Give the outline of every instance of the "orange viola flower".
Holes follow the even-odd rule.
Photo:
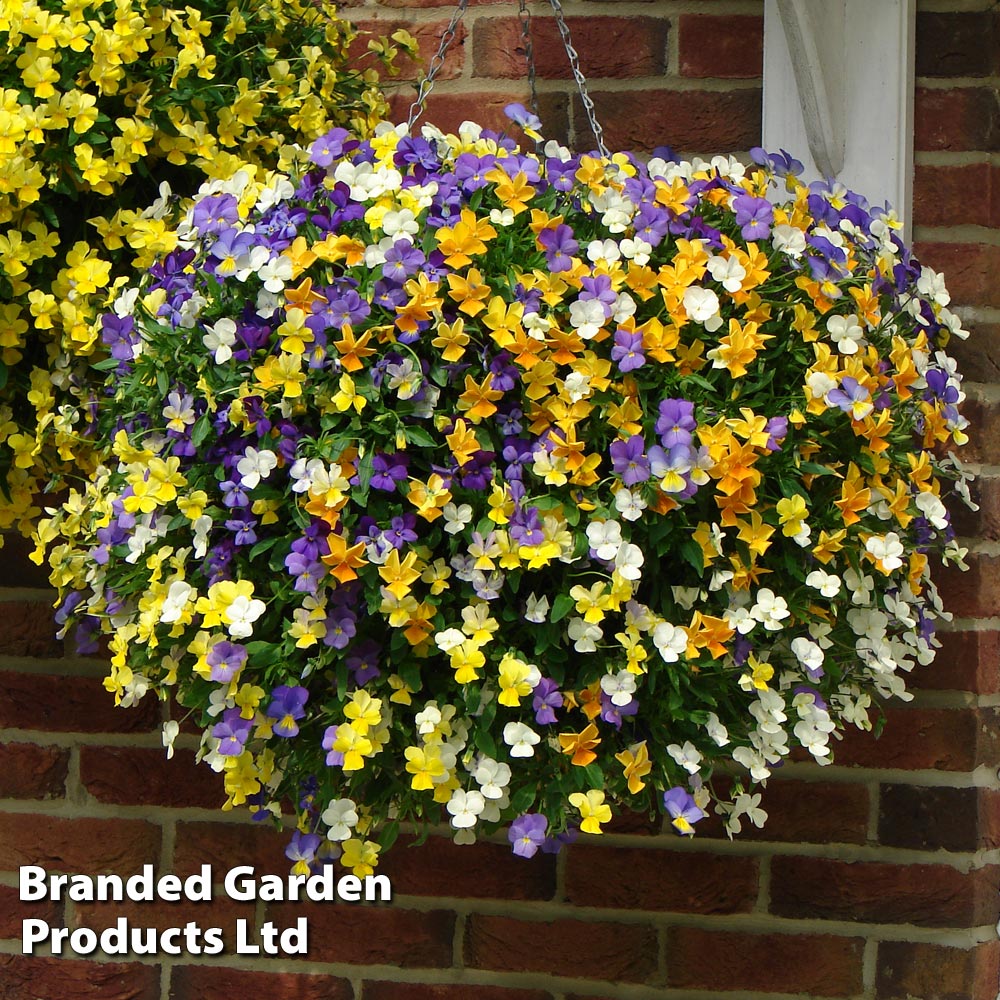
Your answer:
[[[321,557],[321,561],[331,568],[331,574],[341,583],[347,583],[358,578],[355,570],[365,565],[367,561],[364,556],[365,546],[363,542],[348,547],[346,538],[341,534],[332,533],[327,536],[327,542],[330,550],[328,554]]]
[[[481,384],[476,382],[468,373],[465,377],[465,389],[459,397],[458,408],[467,414],[474,423],[478,423],[482,420],[493,415],[498,410],[493,401],[502,398],[502,391],[491,389],[494,374],[490,371]]]
[[[596,759],[596,755],[592,748],[601,743],[597,728],[594,724],[590,722],[581,733],[573,733],[559,734],[559,740],[563,754],[572,756],[572,764],[576,766],[586,766]]]

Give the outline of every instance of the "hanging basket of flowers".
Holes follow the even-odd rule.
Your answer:
[[[528,856],[579,831],[598,834],[616,809],[661,813],[682,834],[714,807],[733,832],[761,815],[751,791],[792,753],[829,763],[832,738],[847,725],[868,729],[880,700],[905,694],[906,672],[933,659],[942,607],[929,573],[932,553],[960,560],[945,500],[969,492],[948,445],[964,441],[960,379],[944,348],[961,330],[940,280],[903,246],[895,218],[847,192],[796,181],[794,160],[757,153],[752,164],[573,154],[539,137],[533,115],[511,108],[535,148],[467,124],[457,135],[385,125],[363,142],[339,127],[312,144],[308,172],[210,183],[178,229],[176,248],[119,297],[103,321],[108,377],[98,416],[109,450],[99,474],[41,525],[61,598],[59,618],[87,643],[107,635],[112,661],[106,687],[126,705],[150,689],[172,704],[168,741],[182,713],[202,731],[200,757],[221,774],[230,805],[298,815],[289,855],[301,870],[332,854],[357,873],[369,872],[402,823],[449,823],[460,842],[506,828],[515,853]]]

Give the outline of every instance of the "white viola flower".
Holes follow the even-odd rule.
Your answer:
[[[676,744],[667,745],[667,751],[678,765],[684,768],[690,774],[698,773],[703,756],[690,741],[686,741],[683,746]]]
[[[574,649],[578,652],[596,652],[596,642],[603,638],[603,630],[596,624],[587,622],[581,617],[572,617],[568,624],[568,634],[574,645]]]
[[[195,422],[196,416],[193,405],[194,399],[190,394],[186,393],[182,395],[177,391],[173,391],[168,394],[167,403],[162,410],[162,415],[167,421],[167,428],[183,433],[187,427]]]
[[[510,767],[504,763],[485,757],[480,760],[473,773],[473,778],[480,786],[480,790],[485,799],[492,800],[498,800],[502,799],[511,780],[512,774]]]
[[[570,400],[574,403],[586,398],[592,394],[592,390],[590,386],[591,375],[572,371],[564,380],[564,389]]]
[[[208,545],[208,538],[214,523],[210,515],[202,514],[193,522],[192,527],[194,538],[193,552],[196,557],[200,559],[207,555]]]
[[[202,337],[202,341],[207,350],[212,354],[217,364],[224,364],[232,358],[232,348],[236,341],[237,326],[233,320],[228,318],[221,318],[208,328],[209,332]]]
[[[535,754],[534,748],[540,741],[540,736],[526,724],[519,722],[508,722],[505,726],[503,732],[503,739],[510,749],[510,757],[531,757]]]
[[[771,772],[766,760],[760,752],[749,747],[737,747],[732,754],[733,760],[747,769],[754,781],[766,781]]]
[[[929,491],[920,491],[915,499],[915,504],[925,518],[935,527],[941,530],[946,529],[949,524],[946,507],[937,495]]]
[[[851,592],[853,603],[865,605],[870,603],[874,585],[873,576],[860,574],[851,567],[844,572],[844,583]]]
[[[616,557],[619,549],[623,542],[620,523],[613,520],[606,521],[591,521],[588,525],[586,531],[590,548],[593,549],[597,558],[606,561],[613,561]]]
[[[791,642],[791,649],[801,665],[812,675],[816,675],[821,670],[825,658],[822,648],[816,643],[804,637],[798,637]]]
[[[827,329],[833,341],[841,354],[852,355],[857,353],[860,345],[864,338],[864,332],[855,314],[845,315],[836,315],[829,317],[826,324]]]
[[[536,624],[540,624],[546,621],[550,607],[550,603],[547,596],[537,597],[533,592],[527,598],[524,618],[528,621]]]
[[[179,733],[179,722],[170,720],[163,723],[161,733],[161,741],[166,751],[166,755],[167,759],[172,759],[174,755],[174,747],[175,741]]]
[[[397,240],[412,243],[414,237],[419,231],[420,227],[412,211],[406,208],[398,210],[391,210],[385,213],[382,219],[381,226],[385,235]]]
[[[890,532],[884,536],[873,535],[866,540],[865,546],[866,550],[881,566],[887,573],[904,566],[903,557],[905,550],[899,537],[895,532]]]
[[[253,625],[267,609],[264,602],[255,598],[249,598],[240,595],[223,611],[223,618],[227,625],[227,631],[232,638],[249,638],[253,632]]]
[[[423,374],[415,362],[410,358],[405,358],[398,363],[386,366],[386,373],[389,377],[387,383],[389,388],[396,390],[397,395],[400,400],[410,399],[419,391],[423,381]]]
[[[746,816],[757,828],[761,828],[767,820],[767,812],[758,807],[762,797],[760,793],[752,795],[744,792],[738,795],[733,804],[733,810],[727,822],[727,830],[734,834],[740,833],[742,828],[741,817]]]
[[[660,622],[653,630],[653,642],[664,662],[677,662],[682,654],[686,651],[688,643],[688,635],[683,626],[676,626],[669,622]]]
[[[943,275],[926,266],[922,266],[920,275],[917,282],[917,291],[926,298],[941,306],[946,306],[950,303],[951,297],[946,288]]]
[[[617,296],[615,303],[612,309],[612,318],[615,322],[620,324],[624,323],[634,315],[637,307],[633,298],[626,292],[620,292]]]
[[[630,543],[623,543],[615,556],[615,570],[624,580],[635,581],[640,580],[642,575],[641,568],[644,562],[644,557],[642,551],[637,545]]]
[[[609,697],[614,706],[623,707],[630,704],[636,689],[636,676],[627,670],[623,670],[613,674],[608,674],[603,676],[600,681],[601,690]]]
[[[293,264],[290,258],[281,253],[271,258],[260,267],[257,272],[265,290],[276,295],[282,292],[287,282],[291,281],[294,275]]]
[[[707,599],[707,593],[698,587],[690,587],[671,585],[671,592],[676,603],[684,610],[691,610],[698,603]]]
[[[685,289],[682,302],[689,319],[703,325],[709,333],[717,330],[722,324],[722,319],[720,311],[720,303],[717,293],[713,290],[696,285],[692,285]]]
[[[705,725],[705,729],[710,738],[720,747],[727,745],[730,741],[727,728],[723,725],[716,714],[713,712],[708,715]]]
[[[440,650],[446,653],[459,646],[465,641],[467,637],[459,628],[451,627],[435,634],[434,639],[435,643]]]
[[[596,298],[585,300],[577,299],[570,304],[570,323],[582,339],[587,340],[595,337],[607,319],[604,304]]]
[[[237,462],[237,471],[241,478],[241,485],[248,489],[253,489],[277,467],[278,461],[277,455],[268,449],[258,450],[251,446],[246,449],[244,457]]]
[[[813,372],[806,378],[806,386],[813,400],[821,399],[825,400],[829,393],[838,388],[838,384],[836,380],[827,374],[822,372]]]
[[[707,268],[713,279],[720,283],[726,291],[732,294],[740,291],[747,274],[746,270],[737,258],[714,255],[709,258]]]
[[[331,802],[321,815],[321,821],[328,827],[327,838],[332,841],[343,841],[351,838],[354,828],[359,821],[356,803],[349,798],[340,798]]]
[[[522,325],[529,336],[537,340],[544,341],[549,331],[552,327],[552,321],[538,312],[529,312],[522,318]]]
[[[451,825],[457,829],[466,829],[475,825],[479,816],[484,810],[486,803],[482,794],[477,791],[466,791],[462,789],[456,789],[446,805],[447,812],[452,816]]]
[[[473,515],[473,508],[468,504],[456,505],[451,501],[442,508],[442,514],[444,518],[444,531],[450,534],[458,534],[471,522]]]
[[[513,225],[516,217],[513,209],[507,208],[501,209],[495,208],[490,210],[489,218],[491,223],[498,226],[505,227]]]
[[[752,616],[750,610],[745,607],[737,606],[727,608],[723,615],[724,620],[729,627],[734,629],[742,635],[746,635],[755,628],[758,623],[757,619]]]
[[[161,608],[160,621],[169,624],[177,622],[184,612],[187,605],[195,594],[195,589],[184,581],[176,580],[170,586],[165,599]]]
[[[593,240],[587,245],[586,255],[591,262],[596,264],[602,262],[613,263],[619,260],[621,256],[621,251],[618,243],[610,239],[604,240]]]
[[[805,253],[807,246],[805,233],[800,228],[786,224],[780,224],[773,227],[771,237],[772,246],[778,251],[796,260]]]
[[[763,588],[758,592],[756,604],[750,609],[751,616],[762,624],[768,631],[777,631],[784,627],[781,622],[790,616],[785,599],[776,595],[768,588]]]
[[[835,597],[840,592],[841,582],[839,578],[822,570],[817,569],[809,573],[806,578],[805,583],[809,586],[819,591],[822,596],[829,598]]]
[[[633,239],[627,239],[622,240],[620,245],[622,256],[633,261],[637,266],[643,266],[648,263],[651,254],[653,249],[653,246],[638,236]]]
[[[422,711],[416,714],[414,721],[417,727],[418,734],[425,736],[433,734],[442,721],[442,714],[438,705],[434,702],[428,702]]]
[[[623,487],[618,490],[614,496],[615,507],[622,518],[628,521],[634,521],[640,519],[647,506],[645,499],[637,492],[633,492]]]

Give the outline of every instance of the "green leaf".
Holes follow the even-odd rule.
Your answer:
[[[2,389],[6,386],[8,379],[8,366],[1,361],[0,362],[0,389]]]
[[[408,443],[416,444],[421,447],[435,447],[437,443],[434,437],[427,431],[424,428],[410,425],[404,428],[404,435]]]
[[[550,616],[550,621],[555,623],[563,619],[575,606],[575,600],[567,594],[559,594],[555,598]]]
[[[212,431],[212,422],[208,414],[205,414],[196,421],[191,433],[191,442],[193,446],[198,447],[209,437]]]
[[[536,788],[531,785],[526,785],[521,787],[511,796],[510,803],[510,807],[518,816],[530,810],[536,799]]]

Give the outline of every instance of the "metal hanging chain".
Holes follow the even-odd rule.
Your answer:
[[[594,103],[588,94],[586,80],[579,66],[579,57],[572,43],[569,29],[564,16],[560,0],[548,0],[555,14],[555,18],[590,126],[596,141],[597,148],[603,158],[609,159],[610,155],[603,139],[603,130],[597,119]]]
[[[526,0],[519,0],[519,11],[521,22],[522,40],[527,70],[530,93],[530,105],[533,113],[538,117],[538,101],[536,85],[536,71],[532,37],[530,27],[530,13],[528,9]]]
[[[459,0],[459,3],[441,37],[438,48],[430,63],[426,76],[422,79],[416,96],[410,108],[407,123],[408,131],[412,127],[423,111],[427,99],[432,90],[436,76],[443,66],[447,51],[456,36],[456,29],[467,9],[469,0]]]

